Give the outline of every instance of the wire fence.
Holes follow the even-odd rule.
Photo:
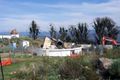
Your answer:
[[[8,52],[15,53],[19,53],[23,54],[32,53],[34,49],[34,47],[26,47],[28,48],[20,47],[12,48],[8,46],[4,47],[1,47],[0,50],[0,54],[5,53],[10,53]]]

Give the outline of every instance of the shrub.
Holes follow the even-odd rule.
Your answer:
[[[17,71],[14,76],[15,76],[16,80],[62,80],[60,79],[65,80],[98,80],[99,78],[97,74],[96,74],[94,69],[92,67],[91,61],[93,57],[86,55],[87,56],[82,56],[79,58],[74,59],[66,57],[63,58],[59,57],[54,58],[52,57],[41,57],[40,61],[39,61],[35,63],[30,63],[32,64],[28,63],[28,64],[23,66],[18,70]]]
[[[33,42],[32,40],[32,45],[36,47],[40,47],[40,41],[34,40]]]
[[[15,73],[15,78],[17,78],[17,80],[45,80],[46,73],[47,73],[43,65],[40,65],[32,63],[33,64],[26,65],[24,66]]]
[[[96,75],[94,70],[92,68],[92,64],[90,63],[91,59],[90,61],[88,57],[88,60],[86,57],[82,56],[78,59],[73,59],[67,58],[64,63],[60,66],[59,71],[59,72],[61,79],[65,80],[63,79],[74,80],[98,80],[98,76]]]
[[[52,58],[54,57],[50,58],[45,56],[43,56],[39,62],[35,63],[30,63],[32,64],[28,63],[27,65],[23,65],[17,72],[14,77],[18,80],[59,80],[58,77],[59,79],[58,68],[60,64],[61,64],[62,60],[61,58]]]
[[[108,50],[106,50],[106,54],[105,52],[104,57],[109,58],[115,59],[120,58],[120,47],[118,47]]]
[[[114,61],[109,70],[111,77],[111,79],[120,79],[120,59],[116,59],[118,60]]]

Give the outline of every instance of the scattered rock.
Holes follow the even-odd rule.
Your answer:
[[[99,58],[99,59],[102,63],[104,68],[106,69],[110,69],[109,68],[113,62],[112,59],[104,58]]]

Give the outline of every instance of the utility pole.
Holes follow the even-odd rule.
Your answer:
[[[0,64],[1,68],[0,66],[1,70],[2,80],[4,80],[4,76],[2,63],[1,56],[0,57]]]

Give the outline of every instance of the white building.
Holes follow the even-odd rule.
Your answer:
[[[12,34],[10,35],[0,35],[0,39],[4,39],[5,38],[9,39],[14,38],[19,38],[19,34]]]
[[[25,48],[29,47],[30,45],[29,41],[25,40],[24,40],[20,42],[21,46]]]
[[[11,30],[11,31],[9,35],[0,35],[0,39],[4,39],[5,38],[9,39],[14,38],[19,38],[19,34],[16,29],[15,29]]]
[[[33,52],[34,53],[35,53],[40,56],[61,56],[61,57],[65,56],[69,56],[73,53],[71,52],[74,51],[74,53],[79,54],[82,52],[82,48],[80,47],[76,48],[66,49],[46,49],[40,48],[42,49],[38,48],[34,49]]]

